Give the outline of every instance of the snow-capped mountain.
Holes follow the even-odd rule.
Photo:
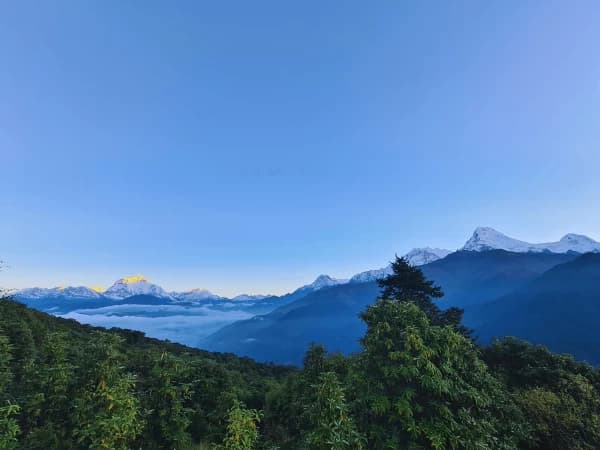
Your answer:
[[[436,248],[425,247],[423,248],[416,248],[407,253],[404,257],[411,265],[415,266],[419,266],[427,264],[443,258],[449,255],[452,251],[444,249]]]
[[[271,295],[267,295],[255,294],[256,295],[248,294],[241,294],[231,298],[231,300],[244,302],[245,301],[255,301],[264,300],[265,298],[272,297]]]
[[[148,295],[161,298],[173,299],[174,298],[161,287],[151,283],[142,275],[136,275],[129,277],[125,277],[118,280],[108,289],[104,292],[104,296],[113,299],[119,300],[136,295]]]
[[[224,299],[221,297],[204,288],[196,288],[189,291],[181,292],[171,292],[170,296],[178,300],[183,301],[189,301],[191,302],[207,300],[213,300]]]
[[[419,266],[430,263],[443,258],[453,252],[445,249],[425,247],[423,248],[416,248],[407,253],[404,257],[412,266]],[[350,283],[359,283],[375,281],[386,277],[392,273],[392,269],[391,264],[383,268],[362,272],[357,274],[350,278]]]
[[[82,287],[30,288],[17,291],[11,294],[19,299],[32,300],[53,298],[62,299],[103,299],[122,300],[135,295],[147,295],[162,298],[166,301],[181,301],[196,302],[214,300],[230,300],[244,302],[258,301],[273,297],[269,295],[251,295],[243,294],[230,298],[222,297],[206,289],[193,289],[189,291],[168,293],[161,286],[150,283],[142,274],[118,279],[110,288],[105,291],[98,287]],[[567,234],[557,242],[534,244],[509,237],[489,227],[478,227],[461,250],[470,251],[483,251],[497,249],[520,253],[538,252],[566,253],[571,251],[579,253],[600,252],[600,243],[586,236],[577,234]],[[348,279],[338,279],[325,275],[318,276],[314,282],[296,289],[293,294],[305,294],[327,287],[348,283],[360,283],[374,281],[385,277],[392,273],[391,265],[382,268],[359,273]],[[443,258],[453,252],[438,248],[422,247],[413,249],[404,256],[412,266],[421,266]]]
[[[462,250],[473,251],[483,251],[497,249],[520,253],[533,252],[541,252],[564,253],[571,251],[579,253],[600,252],[600,243],[595,241],[587,236],[575,234],[567,234],[559,242],[542,243],[534,244],[512,238],[505,235],[489,227],[479,227],[474,232],[472,236],[463,247]]]
[[[391,264],[383,268],[361,272],[351,277],[349,283],[362,283],[374,281],[381,279],[386,277],[392,273],[392,269]]]
[[[319,290],[323,288],[347,283],[349,281],[346,279],[337,279],[332,277],[328,275],[322,274],[317,277],[314,282],[303,286],[295,290],[294,293],[301,292],[310,291],[314,291]]]
[[[28,288],[17,291],[13,293],[14,297],[24,299],[58,298],[89,299],[101,298],[101,294],[90,288],[82,286],[77,287],[66,287],[44,288]]]

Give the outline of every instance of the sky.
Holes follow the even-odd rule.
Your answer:
[[[491,226],[513,237],[536,242],[557,240],[570,231],[600,239],[600,51],[600,3],[592,0],[567,1],[302,1],[67,1],[41,2],[25,0],[0,4],[0,257],[5,263],[0,285],[9,288],[64,285],[109,285],[119,277],[140,273],[169,290],[205,287],[222,295],[288,292],[324,273],[341,277],[385,265],[395,256],[420,246],[460,248],[477,226]]]

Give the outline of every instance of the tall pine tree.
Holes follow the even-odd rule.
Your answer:
[[[396,256],[392,264],[392,274],[385,278],[377,281],[382,290],[381,298],[401,302],[413,302],[425,313],[433,325],[450,325],[466,336],[470,334],[468,329],[461,324],[463,313],[461,309],[453,307],[443,311],[436,304],[433,300],[442,298],[444,294],[439,286],[435,286],[433,281],[427,279],[421,269],[412,265],[404,258]]]

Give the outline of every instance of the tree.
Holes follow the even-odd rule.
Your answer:
[[[316,382],[320,375],[325,369],[326,350],[324,346],[313,343],[311,343],[303,359],[303,376],[312,382]]]
[[[432,325],[426,315],[413,303],[380,299],[360,315],[367,325],[367,331],[361,342],[364,349],[362,357],[362,403],[365,408],[361,424],[368,433],[369,443],[373,448],[490,449],[515,448],[519,433],[517,424],[500,424],[495,412],[495,403],[503,404],[507,401],[499,383],[490,375],[485,365],[479,358],[475,345],[449,326]],[[504,433],[509,428],[513,433]]]
[[[139,414],[139,401],[134,394],[135,379],[133,375],[123,372],[118,347],[124,340],[116,336],[103,333],[96,333],[96,339],[92,342],[87,350],[85,387],[75,402],[75,427],[74,434],[80,446],[95,450],[126,450],[131,448],[131,444],[141,431],[142,425]]]
[[[20,429],[18,424],[14,417],[20,410],[19,406],[9,402],[4,406],[0,407],[0,448],[4,450],[18,449],[18,444],[17,437],[20,433]]]
[[[6,336],[2,334],[2,330],[0,328],[0,400],[1,404],[0,409],[0,448],[8,450],[16,449],[18,444],[17,437],[21,431],[15,417],[20,412],[20,407],[10,402],[9,388],[12,381],[12,374],[10,365],[12,360],[12,347]]]
[[[364,446],[364,438],[357,432],[346,402],[343,389],[334,372],[325,372],[320,375],[318,384],[311,386],[315,391],[315,401],[307,406],[307,415],[310,425],[310,430],[306,438],[306,448],[318,450],[361,450]]]
[[[13,347],[6,336],[3,333],[2,328],[0,328],[0,401],[3,402],[8,399],[8,391],[13,378],[11,367],[11,363],[13,359],[12,353]]]
[[[528,430],[527,440],[522,444],[521,448],[540,450],[551,448],[559,450],[576,449],[600,449],[600,371],[586,364],[575,362],[571,356],[553,354],[542,346],[535,346],[513,337],[494,341],[492,345],[484,350],[483,354],[490,367],[505,383],[513,394],[515,401],[522,411]]]
[[[60,332],[53,332],[48,334],[41,346],[36,364],[30,367],[22,389],[25,397],[23,406],[29,412],[24,419],[25,445],[26,449],[45,449],[71,446],[71,426],[70,415],[64,413],[71,408],[73,383],[73,365],[68,361],[67,346],[68,334]]]
[[[235,400],[228,413],[227,422],[227,432],[221,448],[228,450],[253,450],[259,439],[258,425],[261,415],[257,410],[246,409],[239,401]]]
[[[192,394],[190,385],[182,380],[187,370],[187,366],[184,361],[163,351],[158,355],[154,355],[154,363],[146,382],[143,387],[147,394],[150,413],[147,417],[146,434],[148,438],[143,442],[156,442],[157,448],[179,449],[188,447],[192,441],[187,429],[191,423],[190,418],[191,410],[185,406],[185,402],[189,400]],[[146,443],[146,447],[150,446]]]
[[[432,324],[437,325],[449,325],[453,326],[462,334],[466,336],[470,334],[469,330],[461,324],[463,313],[461,309],[453,307],[443,311],[434,303],[434,299],[442,298],[444,294],[439,286],[435,286],[433,281],[427,280],[420,268],[411,265],[405,258],[396,257],[391,265],[393,273],[377,282],[382,289],[381,298],[403,302],[409,301],[415,303],[428,317]]]

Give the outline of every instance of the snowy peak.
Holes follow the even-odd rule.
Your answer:
[[[125,277],[118,280],[108,289],[104,293],[105,296],[110,298],[119,300],[136,295],[149,295],[164,298],[173,298],[159,286],[151,283],[142,275],[135,275],[130,277]]]
[[[59,286],[61,287],[49,288],[29,288],[16,291],[13,295],[17,298],[27,299],[57,298],[61,297],[77,299],[93,299],[102,297],[101,295],[90,288],[82,286],[76,287],[67,287]]]
[[[390,264],[384,268],[366,271],[359,273],[355,275],[350,278],[350,283],[362,283],[374,281],[385,278],[393,272]]]
[[[463,247],[462,250],[473,251],[481,251],[497,249],[501,249],[509,251],[522,252],[527,252],[531,248],[531,244],[511,238],[489,227],[477,227],[473,234]]]
[[[201,288],[195,288],[191,290],[183,292],[172,292],[170,295],[178,300],[183,301],[190,301],[192,302],[197,301],[210,300],[221,299],[223,298],[213,293],[207,289]]]
[[[326,287],[333,286],[346,283],[349,281],[345,279],[337,279],[330,276],[322,274],[317,277],[313,283],[305,285],[299,288],[293,292],[306,291],[315,291]]]
[[[575,234],[566,234],[559,242],[542,243],[534,244],[512,238],[505,235],[489,227],[480,227],[475,230],[473,234],[463,247],[462,250],[473,251],[483,251],[497,249],[520,253],[533,252],[541,252],[564,253],[571,251],[579,253],[596,252],[600,252],[600,243],[595,241],[587,236]]]
[[[61,294],[67,297],[80,298],[80,299],[89,298],[98,298],[102,296],[99,293],[88,287],[81,286],[77,287],[63,287],[59,288]]]
[[[569,250],[581,253],[596,252],[600,251],[600,243],[584,235],[569,233],[561,238],[559,242],[555,244],[555,247],[562,247],[560,246],[568,247]]]
[[[349,280],[343,279],[336,279],[328,275],[324,275],[322,274],[317,277],[314,282],[309,285],[308,286],[316,290],[326,287],[332,286],[345,283]]]
[[[119,282],[120,282],[124,284],[135,284],[139,283],[144,282],[148,283],[148,280],[142,275],[133,275],[135,276],[125,277],[120,279]]]
[[[437,248],[426,247],[422,248],[416,248],[407,253],[404,257],[408,262],[410,264],[414,266],[421,266],[443,258],[450,254],[453,251]],[[353,283],[359,283],[375,281],[386,277],[393,272],[391,264],[383,268],[362,272],[351,277],[350,282]]]
[[[411,265],[415,266],[419,266],[427,264],[443,258],[453,252],[445,249],[435,248],[426,247],[424,248],[416,248],[407,253],[404,257]]]
[[[268,295],[256,294],[241,294],[231,298],[233,299],[230,300],[243,302],[248,301],[259,301],[273,296]]]

